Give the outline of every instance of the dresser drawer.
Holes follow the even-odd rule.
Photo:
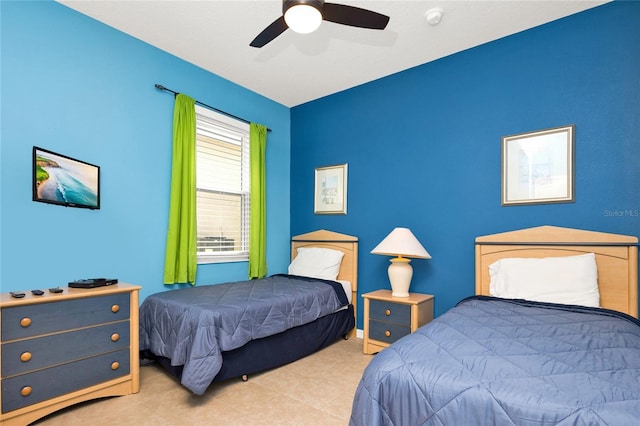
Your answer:
[[[392,324],[374,320],[369,320],[369,338],[391,344],[402,337],[411,333],[411,329],[409,325],[404,325]]]
[[[130,326],[128,320],[115,323],[82,329],[70,332],[48,335],[32,339],[15,341],[11,343],[2,344],[2,376],[6,377],[71,361],[86,358],[90,356],[128,347],[130,339]]]
[[[15,339],[24,338],[41,334],[50,333],[115,321],[128,319],[130,306],[128,293],[69,300],[12,307],[2,309],[2,321],[1,330],[3,342]]]
[[[411,310],[411,306],[406,304],[392,303],[387,301],[375,300],[370,300],[369,317],[373,319],[399,324],[408,325],[410,324]]]
[[[44,401],[55,397],[129,374],[130,368],[130,349],[123,349],[118,351],[37,371],[32,373],[16,376],[2,380],[2,409],[3,413]]]

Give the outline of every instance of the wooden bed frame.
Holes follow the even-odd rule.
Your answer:
[[[489,295],[490,280],[488,266],[499,259],[516,257],[527,258],[556,257],[595,253],[598,272],[598,281],[601,307],[622,312],[638,318],[638,237],[550,226],[537,227],[477,237],[475,252],[476,276],[476,295]]]
[[[357,319],[357,308],[356,304],[357,300],[358,254],[358,238],[353,236],[338,233],[325,230],[320,230],[295,236],[291,240],[291,259],[293,260],[297,254],[298,247],[319,247],[332,249],[342,251],[344,254],[341,264],[340,271],[337,279],[351,282],[352,293],[351,302],[354,308],[354,315]],[[356,326],[348,336],[355,336],[356,332]]]

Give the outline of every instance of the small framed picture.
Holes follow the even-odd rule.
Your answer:
[[[502,137],[502,206],[530,204],[566,203],[575,201],[574,180],[574,163],[575,125],[566,126]]]
[[[315,181],[314,214],[347,214],[347,173],[348,165],[345,164],[330,166],[315,168]]]

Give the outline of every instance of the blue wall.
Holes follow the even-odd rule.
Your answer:
[[[369,253],[395,226],[409,227],[432,255],[432,260],[415,260],[411,291],[435,294],[436,315],[440,315],[462,298],[474,293],[474,240],[476,236],[547,224],[640,236],[640,166],[640,2],[615,2],[432,62],[292,109],[291,234],[323,228],[360,237],[359,274],[359,294],[389,286],[386,271],[389,258]],[[501,140],[503,136],[570,124],[576,125],[576,203],[501,207]],[[348,214],[344,216],[313,215],[314,167],[348,163]],[[358,326],[362,327],[361,311]]]
[[[54,287],[74,279],[100,276],[113,277],[143,286],[142,297],[164,289],[162,279],[169,196],[173,96],[153,88],[156,82],[238,116],[265,124],[273,130],[268,137],[267,174],[267,259],[270,273],[285,271],[289,261],[289,213],[290,113],[289,109],[54,2],[4,2],[0,3],[2,33],[0,197],[0,284],[3,291]],[[101,210],[93,211],[42,204],[31,201],[31,154],[34,145],[99,165],[102,173]],[[198,270],[197,283],[214,283],[247,278],[247,262],[218,265],[201,265]]]
[[[615,2],[328,97],[296,107],[291,110],[53,2],[0,2],[1,37],[0,224],[0,283],[3,291],[59,286],[74,278],[106,275],[143,286],[142,297],[161,290],[170,175],[172,96],[152,88],[156,82],[229,112],[272,127],[268,140],[268,272],[284,272],[289,260],[289,236],[322,228],[360,237],[360,293],[388,287],[387,258],[368,253],[395,226],[409,226],[433,256],[432,260],[414,260],[413,291],[436,294],[436,314],[441,314],[461,298],[473,293],[473,243],[475,236],[544,224],[640,235],[640,173],[637,162],[640,157],[640,49],[640,2]],[[500,207],[500,140],[502,136],[568,124],[576,124],[576,202],[570,204]],[[33,144],[102,166],[102,208],[97,212],[31,202],[31,151]],[[349,163],[349,195],[347,216],[313,215],[313,183],[315,166]],[[247,263],[200,266],[198,283],[213,283],[245,278]]]

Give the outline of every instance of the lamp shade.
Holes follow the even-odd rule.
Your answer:
[[[427,251],[408,228],[397,227],[381,242],[371,251],[372,254],[396,256],[415,258],[431,259],[431,255]]]

